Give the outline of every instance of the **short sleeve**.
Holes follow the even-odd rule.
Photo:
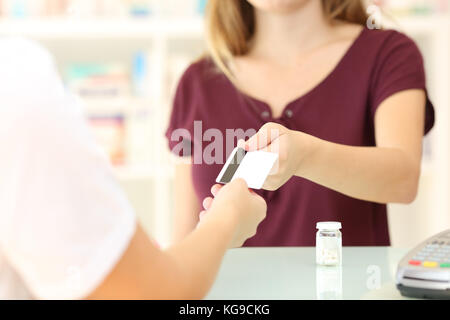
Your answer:
[[[80,107],[66,92],[46,51],[36,45],[21,41],[0,42],[0,98],[0,147],[2,151],[0,162],[0,249],[8,262],[21,278],[34,297],[40,299],[76,299],[85,298],[99,286],[121,258],[134,234],[136,225],[134,213],[113,174],[106,156],[94,143]]]
[[[165,134],[167,139],[169,148],[174,155],[181,157],[190,157],[193,155],[194,141],[194,124],[196,116],[196,106],[197,104],[195,90],[195,79],[199,66],[193,63],[185,72],[179,81],[173,101],[172,109],[169,123]]]
[[[434,124],[434,108],[432,103],[429,98],[426,85],[426,79],[423,58],[419,49],[412,39],[403,34],[396,31],[389,31],[390,35],[386,40],[378,55],[372,79],[370,99],[371,111],[372,118],[374,118],[376,111],[383,101],[396,93],[406,90],[413,89],[421,89],[425,91],[426,99],[425,133],[429,132]]]

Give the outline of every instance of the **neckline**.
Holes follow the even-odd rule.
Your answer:
[[[244,92],[234,85],[231,80],[226,77],[227,81],[231,87],[246,99],[265,108],[265,112],[269,112],[269,118],[274,120],[278,120],[284,117],[287,111],[293,109],[290,107],[297,104],[301,101],[305,99],[319,89],[333,78],[342,67],[353,51],[356,46],[360,41],[367,29],[363,27],[346,51],[339,61],[325,77],[317,84],[300,96],[294,99],[289,102],[283,107],[282,112],[278,118],[274,118],[270,104],[262,100]]]

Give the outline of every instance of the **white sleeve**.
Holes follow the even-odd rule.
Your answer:
[[[120,259],[127,248],[136,228],[136,221],[134,213],[113,175],[112,170],[106,157],[95,145],[80,109],[72,98],[67,95],[47,52],[35,44],[24,40],[10,39],[0,41],[0,249],[37,299],[77,299],[86,297],[99,286]]]

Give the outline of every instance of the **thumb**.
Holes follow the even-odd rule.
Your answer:
[[[240,189],[244,190],[248,190],[248,188],[247,184],[245,180],[241,178],[239,178],[231,181],[231,182],[227,185],[231,187]]]
[[[267,123],[262,126],[258,132],[248,140],[246,141],[245,146],[245,151],[254,151],[263,149],[270,145],[273,140],[277,139],[280,135],[283,127],[276,123]]]

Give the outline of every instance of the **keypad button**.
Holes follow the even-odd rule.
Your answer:
[[[415,260],[410,260],[409,263],[410,265],[419,266],[421,265],[421,261]]]
[[[434,268],[438,266],[438,263],[435,261],[424,261],[422,265],[425,267],[432,268]]]
[[[412,259],[416,261],[424,261],[426,258],[427,257],[419,256],[414,256]]]
[[[426,261],[433,262],[437,263],[438,264],[442,262],[443,262],[443,260],[438,258],[435,258],[431,259],[426,259]]]
[[[416,256],[427,257],[428,255],[429,254],[419,252],[419,253],[416,254]]]

